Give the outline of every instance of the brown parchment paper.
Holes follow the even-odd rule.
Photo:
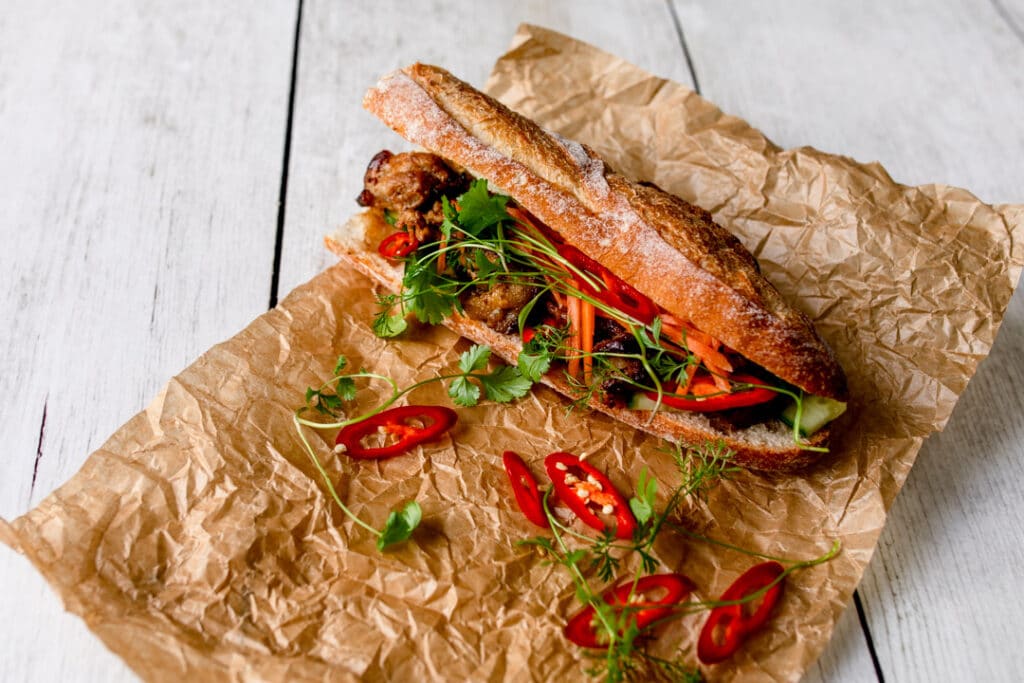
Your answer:
[[[665,492],[677,478],[657,442],[596,414],[566,414],[564,401],[543,388],[515,405],[460,409],[456,432],[434,447],[386,463],[356,463],[332,454],[329,434],[311,436],[338,489],[355,511],[380,526],[390,508],[414,496],[423,504],[424,522],[411,543],[384,555],[330,503],[293,430],[291,415],[305,388],[329,378],[337,354],[406,383],[452,369],[467,344],[444,330],[421,330],[396,343],[377,340],[367,326],[374,311],[369,283],[336,266],[295,290],[278,306],[172,379],[151,406],[120,428],[70,481],[27,514],[0,527],[2,540],[27,555],[75,613],[143,678],[151,681],[542,680],[582,678],[585,662],[559,635],[566,615],[576,609],[568,575],[514,542],[535,532],[514,508],[499,458],[504,448],[516,449],[541,473],[540,459],[553,449],[587,452],[623,489],[630,489],[643,463],[650,464]],[[812,316],[849,373],[853,401],[832,459],[804,476],[766,477],[745,472],[719,486],[704,504],[691,504],[687,517],[703,532],[749,548],[795,558],[813,558],[839,538],[845,549],[835,561],[793,576],[771,626],[730,662],[704,670],[714,680],[796,680],[820,653],[869,560],[887,513],[927,433],[942,428],[979,361],[987,354],[1024,262],[1024,206],[988,207],[964,190],[941,186],[904,187],[893,182],[881,167],[808,149],[781,150],[754,129],[677,84],[658,79],[611,55],[542,28],[523,26],[487,86],[499,98],[558,132],[591,144],[622,172],[651,181],[709,209],[756,253],[769,280]],[[705,544],[671,538],[657,547],[666,569],[685,571],[712,598],[755,560]],[[657,642],[661,653],[692,646],[701,618],[679,620]],[[414,396],[414,402],[448,402],[435,384]],[[395,141],[381,126],[381,147]],[[362,93],[352,93],[352,116]]]

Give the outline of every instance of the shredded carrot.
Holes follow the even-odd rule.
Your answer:
[[[579,353],[580,343],[580,319],[581,315],[579,298],[573,296],[567,295],[567,311],[570,330],[568,341],[570,356],[568,363],[568,372],[571,377],[577,378],[579,374],[580,364],[580,357]]]
[[[707,378],[703,378],[702,381],[693,382],[687,391],[695,396],[706,396],[720,393],[720,389],[713,383],[707,381]]]
[[[442,274],[446,268],[446,249],[448,242],[448,238],[442,235],[438,254],[437,269],[438,274]]]
[[[698,331],[679,328],[669,325],[663,327],[663,332],[667,338],[687,347],[691,353],[699,358],[708,366],[727,373],[733,372],[734,368],[725,356],[715,349],[721,344],[707,335]]]
[[[592,354],[595,330],[595,310],[592,303],[585,300],[581,300],[581,346],[583,355],[582,359],[583,363],[584,381],[585,385],[590,386],[592,379],[593,358]]]
[[[688,339],[694,339],[708,347],[718,348],[720,342],[710,335],[700,331],[690,323],[670,314],[662,314],[661,317],[663,325],[663,329],[674,329],[678,337],[680,331],[685,331]]]
[[[697,364],[692,364],[687,367],[685,372],[687,376],[686,382],[676,388],[675,393],[680,394],[687,394],[693,382],[693,379],[698,369]]]

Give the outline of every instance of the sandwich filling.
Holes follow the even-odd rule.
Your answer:
[[[706,413],[713,428],[726,433],[778,419],[791,426],[797,444],[843,412],[845,403],[809,395],[774,376],[683,319],[669,313],[600,264],[566,242],[509,197],[490,192],[484,179],[473,179],[435,155],[422,152],[395,154],[383,150],[370,161],[357,203],[380,215],[389,227],[383,234],[367,236],[384,257],[405,263],[401,293],[382,297],[374,328],[381,337],[397,336],[405,329],[409,312],[423,323],[438,324],[451,315],[462,315],[482,322],[497,332],[522,338],[519,369],[533,380],[550,371],[564,372],[580,405],[596,399],[609,406],[653,411],[672,410]]]

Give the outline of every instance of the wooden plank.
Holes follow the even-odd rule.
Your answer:
[[[913,3],[873,2],[836,4],[802,0],[783,4],[674,0],[705,94],[728,112],[743,117],[784,147],[808,145],[867,161],[879,160],[896,180],[909,184],[939,182],[969,188],[988,202],[1020,201],[1024,165],[1024,127],[1020,126],[1022,45],[990,3],[965,0]],[[1024,6],[1022,0],[998,0],[1010,10]]]
[[[24,511],[73,474],[87,455],[127,418],[147,404],[163,382],[209,346],[233,333],[266,308],[270,285],[295,9],[295,0],[274,0],[252,13],[244,3],[62,1],[7,6],[0,16],[0,212],[4,241],[0,256],[0,280],[7,295],[0,300],[0,393],[0,427],[7,447],[0,461],[0,514],[9,518]],[[4,550],[0,555],[0,609],[5,616],[0,652],[5,680],[127,680],[133,677],[76,618],[68,616],[24,559]]]
[[[1024,129],[1019,124],[1024,105],[1024,43],[1019,30],[1024,4],[1018,0],[824,4],[807,1],[769,4],[675,0],[703,92],[730,112],[747,118],[782,146],[809,144],[864,160],[879,159],[898,181],[910,183],[944,182],[964,186],[991,201],[1021,201],[1024,184]],[[966,392],[945,432],[929,439],[892,514],[860,591],[883,673],[888,680],[1014,680],[1024,668],[1024,659],[1014,637],[1024,624],[1020,610],[1005,609],[1006,600],[1017,593],[1023,534],[1018,518],[1024,499],[1018,484],[1024,461],[1024,425],[1019,408],[1024,367],[1024,300],[1017,293],[992,354]],[[825,659],[835,654],[835,642]]]
[[[362,187],[362,175],[371,156],[383,147],[400,148],[399,139],[360,107],[363,92],[382,74],[417,60],[442,65],[472,84],[483,85],[496,58],[505,51],[520,22],[539,24],[593,43],[657,73],[690,84],[689,75],[666,4],[658,0],[624,3],[612,0],[557,2],[542,0],[512,3],[487,3],[445,0],[430,3],[413,12],[400,0],[370,3],[342,4],[325,0],[306,0],[300,50],[297,95],[281,277],[282,293],[311,277],[335,260],[322,247],[321,238],[358,209],[354,199]]]

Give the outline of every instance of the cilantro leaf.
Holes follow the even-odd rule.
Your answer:
[[[524,345],[518,356],[518,367],[521,373],[533,382],[539,381],[541,377],[550,369],[553,353],[545,348],[536,338]]]
[[[517,367],[504,365],[488,375],[478,376],[488,399],[500,403],[505,403],[526,395],[532,386],[533,381],[523,375]]]
[[[489,280],[488,287],[493,286],[493,281],[497,274],[503,272],[500,262],[494,257],[487,252],[480,250],[475,250],[474,258],[474,262],[477,272],[476,276],[480,281]]]
[[[630,508],[641,526],[652,518],[656,503],[657,481],[654,477],[649,475],[646,465],[641,471],[638,478],[636,487],[637,497],[632,497],[629,501]]]
[[[392,338],[401,334],[407,329],[408,323],[403,314],[399,313],[391,315],[388,311],[384,310],[377,313],[374,318],[373,325],[373,330],[376,336],[382,338]]]
[[[350,377],[342,377],[338,379],[336,387],[336,393],[340,400],[347,401],[355,400],[356,394],[356,388],[354,380]],[[340,401],[338,406],[340,409]]]
[[[445,240],[450,240],[452,229],[457,228],[457,212],[446,196],[442,196],[442,205],[443,221],[440,227],[440,230]]]
[[[488,192],[486,179],[476,179],[471,184],[469,189],[458,197],[458,221],[463,230],[474,236],[479,236],[484,230],[501,222],[511,219],[505,208],[509,198],[503,195],[492,195]]]
[[[339,355],[334,368],[334,375],[340,375],[342,370],[346,367],[347,363],[347,358],[343,355]]]
[[[458,298],[454,293],[460,284],[448,280],[437,273],[434,263],[427,261],[412,261],[407,263],[403,281],[403,289],[405,300],[408,304],[408,309],[412,311],[419,321],[435,325],[439,324],[459,306]]]
[[[420,523],[422,516],[421,506],[415,501],[410,501],[399,511],[392,511],[389,515],[377,541],[377,548],[382,551],[391,546],[409,539],[413,531]]]
[[[396,224],[397,217],[391,210],[385,209],[383,213],[384,220],[390,225],[393,226]]]
[[[448,392],[450,396],[455,404],[464,407],[470,407],[478,404],[481,392],[479,387],[473,383],[466,377],[458,377],[452,383]]]
[[[336,416],[342,405],[342,398],[334,394],[330,394],[317,390],[311,388],[307,388],[305,396],[307,406],[312,407],[322,414],[332,416]]]
[[[471,373],[483,369],[487,364],[491,354],[491,350],[489,346],[485,345],[474,345],[460,356],[459,367],[463,373]]]

